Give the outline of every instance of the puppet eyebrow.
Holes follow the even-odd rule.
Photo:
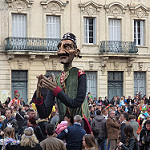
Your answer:
[[[64,47],[65,46],[73,47],[73,45],[69,43],[64,43]]]

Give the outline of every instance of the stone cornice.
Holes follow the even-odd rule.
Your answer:
[[[29,9],[34,2],[34,0],[5,0],[5,2],[9,5],[7,6],[12,7],[13,3],[17,2],[21,2],[26,3],[26,4]]]
[[[56,7],[55,3],[56,4],[61,8],[60,11],[63,11],[66,6],[69,2],[70,1],[66,1],[65,3],[60,0],[43,0],[39,3],[44,7],[42,8],[46,9],[49,7],[47,6],[51,4],[55,7]]]
[[[89,1],[89,2],[82,4],[84,3],[81,3],[78,5],[82,12],[89,15],[98,14],[99,11],[100,13],[100,11],[103,6],[103,5],[98,4],[92,1]]]
[[[148,16],[150,11],[150,8],[143,5],[144,4],[138,4],[140,5],[133,6],[129,6],[130,12],[131,10],[131,15],[137,15],[138,18],[142,18],[144,16]]]
[[[114,17],[123,16],[121,15],[125,14],[126,10],[127,10],[127,6],[124,6],[122,3],[118,2],[114,2],[107,5],[104,5],[104,9],[106,9],[106,13],[110,14],[108,15],[113,15]]]

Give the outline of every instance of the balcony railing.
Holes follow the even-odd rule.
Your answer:
[[[19,51],[57,51],[57,46],[60,40],[61,39],[47,38],[35,38],[19,37],[9,37],[5,39],[5,50],[10,50],[14,51],[12,50]]]
[[[112,53],[116,54],[117,53],[122,54],[137,53],[138,51],[138,49],[134,42],[126,41],[101,41],[100,44],[100,52],[103,53],[109,53],[113,54]]]

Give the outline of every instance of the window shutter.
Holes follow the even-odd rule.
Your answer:
[[[26,15],[24,15],[12,14],[12,36],[15,37],[26,37]]]
[[[140,45],[144,45],[144,21],[140,21],[140,42],[141,40]]]
[[[113,39],[113,20],[111,19],[109,19],[109,40],[112,41]]]
[[[138,22],[137,21],[135,22],[136,26],[136,45],[138,45]]]
[[[96,18],[93,18],[93,44],[96,44]]]
[[[87,18],[84,18],[84,43],[87,43]]]
[[[56,16],[47,16],[47,26],[46,24],[47,28],[47,38],[60,38],[60,17]]]
[[[120,28],[120,24],[121,26],[120,20],[116,20],[117,22],[117,35],[116,40],[119,41],[121,40],[120,33],[121,35]]]
[[[110,19],[109,22],[109,40],[112,41],[120,41],[121,40],[120,35],[120,20],[118,20]]]

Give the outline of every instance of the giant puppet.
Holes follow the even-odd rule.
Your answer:
[[[39,75],[38,78],[37,89],[35,93],[34,92],[33,100],[36,105],[38,113],[40,118],[47,118],[51,112],[53,106],[55,102],[55,98],[56,96],[56,100],[60,119],[61,122],[63,120],[66,114],[70,114],[71,116],[80,115],[84,118],[89,118],[89,112],[87,100],[85,99],[86,93],[86,74],[81,70],[75,67],[72,67],[72,62],[75,56],[81,58],[80,54],[80,50],[77,47],[76,41],[76,37],[74,34],[70,33],[65,33],[67,34],[64,34],[59,44],[58,45],[57,55],[59,59],[60,63],[64,64],[64,68],[62,72],[55,78],[54,75],[52,77],[48,78],[43,75]]]

